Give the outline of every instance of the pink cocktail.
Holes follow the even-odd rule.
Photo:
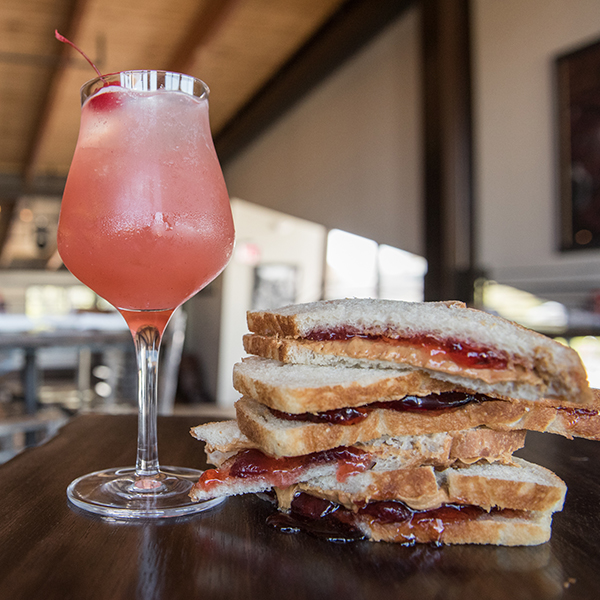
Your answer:
[[[194,470],[159,466],[156,445],[156,382],[158,351],[162,333],[172,312],[224,270],[233,250],[234,232],[229,199],[211,137],[208,113],[208,89],[200,80],[182,74],[155,71],[129,71],[101,77],[83,85],[81,127],[62,202],[57,243],[61,257],[72,274],[120,310],[132,331],[138,356],[139,402],[138,451],[136,467],[104,471],[79,478],[69,487],[68,496],[77,506],[102,514],[123,517],[176,516],[207,508],[190,502],[186,492],[200,474]]]

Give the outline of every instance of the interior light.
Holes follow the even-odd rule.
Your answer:
[[[588,229],[583,229],[578,231],[575,235],[575,240],[577,244],[581,245],[585,245],[590,243],[593,239],[593,235]]]
[[[33,220],[33,213],[31,209],[25,208],[20,211],[20,220],[24,222],[32,222]]]

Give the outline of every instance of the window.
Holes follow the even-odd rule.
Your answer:
[[[327,245],[324,299],[348,297],[365,297],[412,301],[423,301],[423,294],[424,277],[427,270],[427,263],[424,258],[406,251],[386,245],[380,245],[369,239],[333,228],[328,234]]]

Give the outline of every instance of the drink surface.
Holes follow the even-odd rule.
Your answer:
[[[58,250],[65,264],[76,277],[118,308],[133,310],[162,310],[175,308],[215,278],[227,264],[233,248],[234,232],[228,195],[211,137],[208,115],[208,101],[173,91],[138,92],[111,85],[89,98],[82,108],[80,134],[63,196],[58,235]]]

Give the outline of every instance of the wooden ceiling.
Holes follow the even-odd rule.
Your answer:
[[[147,68],[183,71],[203,79],[211,88],[210,105],[212,131],[221,161],[226,161],[288,107],[412,3],[405,0],[1,0],[0,5],[0,267],[22,266],[21,262],[4,256],[14,220],[19,219],[23,198],[30,196],[60,198],[79,131],[79,87],[95,75],[90,66],[70,47],[55,40],[55,28],[82,48],[104,73]],[[48,260],[49,247],[41,260]]]

